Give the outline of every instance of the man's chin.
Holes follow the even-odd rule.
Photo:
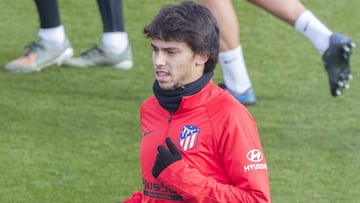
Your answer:
[[[158,81],[159,86],[162,90],[169,91],[176,89],[176,85],[174,85],[164,82],[160,82]]]

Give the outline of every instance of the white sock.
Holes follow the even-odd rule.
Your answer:
[[[128,36],[129,35],[125,32],[106,32],[108,33],[103,33],[102,38],[102,40],[103,46],[110,50],[112,52],[119,54],[123,53],[124,51],[127,47],[129,43]]]
[[[322,56],[329,46],[329,39],[333,32],[326,27],[322,22],[313,15],[311,11],[307,10],[306,9],[299,17],[296,21],[295,24],[295,28],[311,41],[311,42],[315,47]]]
[[[66,35],[63,24],[62,26],[61,24],[60,26],[52,28],[40,28],[38,34],[39,37],[48,43],[54,46],[60,46],[64,41],[66,37]]]
[[[252,86],[251,83],[247,70],[243,54],[241,45],[240,45],[236,48],[228,51],[222,52],[220,52],[219,57],[219,61],[221,65],[222,69],[225,86],[231,91],[235,93],[242,94]]]

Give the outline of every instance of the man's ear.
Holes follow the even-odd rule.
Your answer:
[[[204,54],[200,54],[196,55],[196,64],[199,65],[203,65],[208,61],[209,57],[209,53],[202,53]]]

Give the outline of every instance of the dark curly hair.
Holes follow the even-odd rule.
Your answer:
[[[185,42],[192,50],[196,54],[209,54],[209,58],[205,65],[204,73],[210,72],[214,70],[218,61],[219,49],[219,29],[215,18],[207,8],[191,1],[185,1],[180,4],[174,5],[168,5],[162,8],[149,25],[145,26],[143,32],[147,38],[163,40],[164,41],[172,41]]]

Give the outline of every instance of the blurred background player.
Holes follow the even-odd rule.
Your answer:
[[[351,74],[349,62],[351,51],[356,45],[347,36],[333,32],[325,25],[310,11],[298,0],[250,0],[251,3],[265,10],[288,24],[292,26],[306,37],[311,42],[321,55],[323,63],[328,74],[330,91],[333,96],[337,96],[341,94],[342,89],[349,87],[348,80],[351,79]],[[236,97],[238,101],[246,105],[256,104],[256,97],[247,70],[239,37],[239,27],[237,17],[233,6],[231,0],[200,0],[200,3],[207,7],[214,15],[219,23],[221,39],[220,42],[220,50],[219,59],[222,69],[224,81],[223,87],[227,89],[232,95]]]
[[[60,19],[59,9],[57,0],[35,0],[36,7],[38,12],[40,23],[40,27],[37,41],[32,42],[28,45],[25,53],[19,58],[5,65],[5,70],[9,72],[20,73],[28,73],[41,70],[54,64],[59,64],[66,66],[85,68],[95,66],[110,66],[121,69],[129,69],[133,66],[131,47],[129,43],[128,35],[124,30],[124,20],[123,15],[122,0],[97,0],[98,5],[102,19],[103,26],[102,43],[100,46],[95,46],[81,54],[79,58],[71,58],[73,55],[73,50]]]

